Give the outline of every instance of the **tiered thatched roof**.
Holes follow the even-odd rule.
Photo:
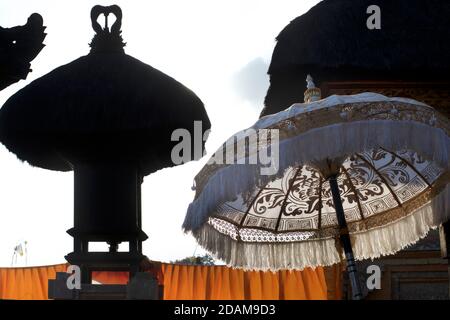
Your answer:
[[[202,102],[193,92],[172,78],[158,70],[124,53],[122,41],[111,42],[118,44],[117,48],[102,46],[102,51],[94,44],[103,43],[97,39],[93,44],[93,48],[89,54],[56,69],[34,81],[11,97],[0,110],[0,141],[20,159],[28,162],[32,165],[53,170],[67,171],[72,169],[74,161],[104,161],[110,159],[120,159],[138,161],[143,173],[148,174],[162,168],[174,165],[171,159],[171,151],[176,142],[171,142],[171,135],[174,130],[182,127],[194,133],[194,120],[202,121],[204,131],[210,128],[210,123]],[[109,39],[120,38],[120,30],[113,34],[108,34]]]
[[[271,84],[266,97],[263,114],[270,114],[284,109],[296,102],[303,102],[306,74],[311,73],[319,86],[324,81],[366,80],[449,81],[450,73],[450,0],[326,0],[321,2],[303,15],[295,19],[279,33],[269,69]],[[367,8],[371,5],[378,5],[381,10],[381,30],[369,30],[366,25],[368,17]]]

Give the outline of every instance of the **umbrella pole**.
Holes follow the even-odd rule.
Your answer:
[[[362,300],[362,292],[357,271],[348,231],[347,224],[345,217],[337,181],[337,176],[332,176],[327,180],[329,180],[338,222],[340,230],[340,238],[341,244],[344,249],[347,265],[347,270],[351,285],[352,289],[352,294],[353,300]]]

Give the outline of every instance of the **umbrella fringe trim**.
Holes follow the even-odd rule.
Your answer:
[[[448,184],[436,197],[426,204],[410,213],[405,217],[392,222],[386,225],[365,231],[352,234],[353,242],[353,249],[358,260],[379,258],[381,256],[393,254],[412,245],[427,235],[429,231],[437,228],[444,222],[450,220],[450,187]]]
[[[210,252],[217,258],[225,262],[228,266],[248,270],[276,271],[281,270],[301,270],[307,267],[327,266],[339,263],[344,259],[337,249],[336,240],[332,238],[306,241],[302,242],[268,243],[249,243],[234,240],[218,231],[212,226],[207,223],[192,233],[200,245]],[[441,223],[450,219],[450,188],[447,184],[445,189],[431,201],[425,205],[415,210],[407,216],[392,222],[390,224],[365,231],[351,234],[351,240],[356,260],[372,259],[387,255],[393,254],[415,243],[426,236],[431,229],[436,229]]]

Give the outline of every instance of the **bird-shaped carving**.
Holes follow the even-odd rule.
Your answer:
[[[8,86],[22,79],[26,79],[28,73],[32,71],[30,68],[31,62],[40,52],[45,46],[43,42],[46,36],[45,29],[41,15],[34,13],[28,18],[27,24],[21,26],[17,26],[10,28],[4,28],[0,27],[0,91]]]

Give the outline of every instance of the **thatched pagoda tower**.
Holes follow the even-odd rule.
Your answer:
[[[148,238],[141,228],[141,184],[144,176],[163,168],[173,166],[171,151],[176,142],[171,142],[171,134],[175,129],[182,128],[194,133],[194,121],[202,121],[203,132],[211,126],[202,102],[194,93],[172,78],[158,70],[126,54],[121,34],[122,11],[118,6],[105,7],[95,6],[91,13],[93,27],[96,33],[90,45],[91,49],[89,54],[56,69],[34,81],[11,97],[0,110],[0,141],[21,160],[38,167],[59,171],[74,171],[74,227],[67,232],[74,238],[74,251],[65,257],[69,263],[81,266],[83,283],[90,283],[92,270],[128,270],[131,278],[140,270],[146,258],[142,253],[142,242]],[[89,252],[89,242],[105,242],[109,244],[109,252]],[[120,242],[129,242],[129,252],[116,252]],[[106,23],[103,28],[96,22],[100,14],[105,14]],[[111,13],[117,17],[115,23],[109,28],[107,18]],[[154,212],[155,218],[164,219],[163,212]]]

